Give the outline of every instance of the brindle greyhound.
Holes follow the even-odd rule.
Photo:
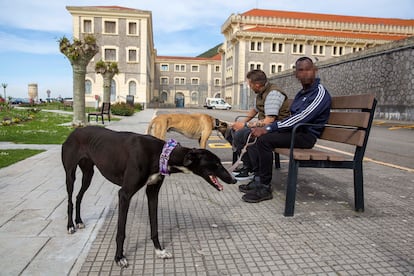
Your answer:
[[[224,188],[218,181],[217,177],[228,183],[235,183],[236,181],[233,177],[223,166],[220,159],[210,151],[203,149],[192,149],[181,146],[173,141],[169,143],[149,135],[143,135],[130,132],[118,132],[95,126],[74,129],[62,146],[62,160],[66,175],[66,184],[68,195],[68,218],[67,229],[70,234],[75,233],[75,226],[73,222],[73,208],[72,197],[77,166],[79,166],[83,174],[81,188],[76,198],[76,211],[75,222],[77,228],[84,228],[84,224],[81,218],[80,211],[81,202],[84,194],[90,185],[94,172],[94,165],[98,168],[102,175],[110,181],[121,187],[118,193],[119,201],[119,211],[115,261],[120,267],[128,267],[128,262],[123,253],[127,215],[132,196],[147,183],[146,193],[148,202],[151,236],[157,256],[161,258],[172,258],[171,254],[161,247],[158,236],[157,210],[158,206],[158,195],[165,176],[171,173],[193,173],[201,177],[220,192]]]

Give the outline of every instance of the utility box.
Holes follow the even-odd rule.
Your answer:
[[[134,106],[134,96],[132,95],[127,95],[126,98],[126,103],[132,106]]]

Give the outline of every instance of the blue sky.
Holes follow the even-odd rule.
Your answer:
[[[28,83],[38,83],[39,98],[46,98],[46,91],[50,89],[52,97],[72,97],[72,71],[69,61],[59,52],[57,40],[64,36],[72,39],[72,19],[70,13],[66,10],[65,6],[77,6],[114,5],[152,11],[154,31],[154,43],[159,55],[184,56],[192,57],[198,55],[222,42],[224,37],[220,32],[221,26],[232,13],[242,13],[254,8],[361,16],[414,19],[414,0],[303,0],[242,0],[238,1],[222,0],[205,0],[201,1],[187,0],[127,0],[123,1],[63,0],[14,0],[0,2],[0,83],[7,83],[6,94],[13,97],[28,97]],[[0,92],[4,97],[4,90],[0,86]]]

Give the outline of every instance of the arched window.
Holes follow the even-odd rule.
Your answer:
[[[116,101],[116,83],[112,78],[111,85],[111,96],[110,98],[111,102]]]
[[[191,103],[197,103],[198,101],[198,93],[197,91],[193,91],[191,94]]]
[[[92,82],[89,80],[85,80],[85,94],[92,94]]]
[[[160,100],[161,102],[166,103],[168,98],[168,93],[166,91],[162,91],[161,93]]]
[[[130,81],[129,84],[129,95],[136,95],[136,82],[134,81]]]

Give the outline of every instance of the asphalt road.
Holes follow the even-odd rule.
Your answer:
[[[374,121],[366,151],[365,158],[370,161],[379,163],[387,166],[400,168],[404,170],[414,171],[414,123],[389,122],[381,121]],[[243,115],[247,112],[220,110],[194,109],[160,109],[157,113],[205,113],[225,121],[234,121],[235,116]],[[230,145],[215,132],[213,132],[208,142],[208,148],[218,155],[224,162],[231,162],[232,158],[232,153]],[[198,141],[186,138],[178,133],[168,133],[167,137],[176,139],[185,146],[192,147],[198,147]],[[350,146],[322,141],[317,143],[324,146],[352,154],[354,150]]]

